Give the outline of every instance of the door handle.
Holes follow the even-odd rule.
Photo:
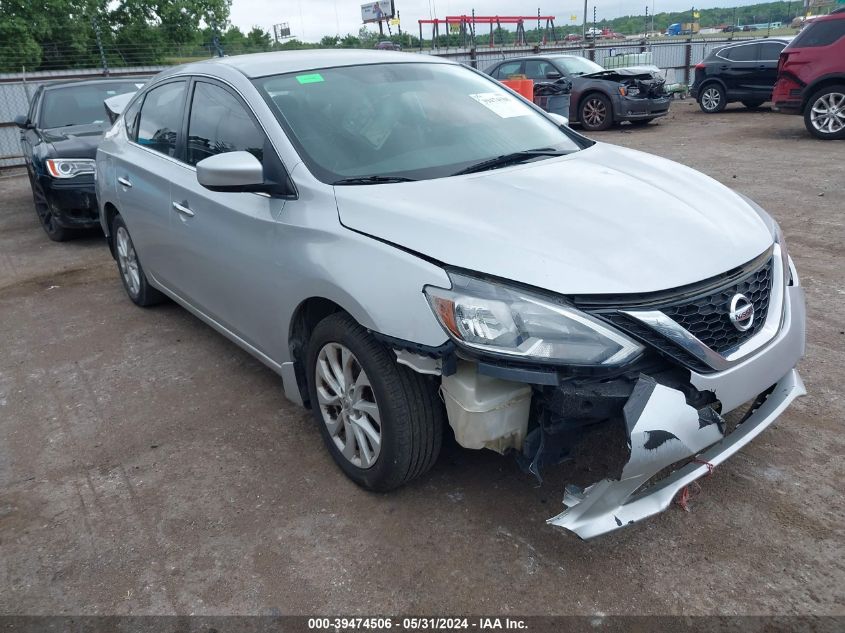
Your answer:
[[[118,183],[125,187],[130,188],[132,187],[132,183],[127,179],[122,177],[118,177],[117,179]]]
[[[718,68],[720,68],[720,70],[727,70],[729,68],[728,65],[722,65]]]
[[[195,214],[190,208],[186,206],[176,202],[172,202],[172,207],[179,213],[188,217],[193,217]]]

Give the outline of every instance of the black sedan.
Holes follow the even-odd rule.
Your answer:
[[[534,80],[536,91],[545,83],[571,82],[570,101],[568,117],[571,123],[580,123],[583,128],[590,131],[604,130],[619,122],[628,121],[634,124],[643,125],[668,113],[672,97],[665,92],[664,79],[657,73],[647,68],[607,69],[584,57],[573,55],[549,55],[545,56],[533,56],[501,61],[486,69],[486,73],[497,79],[503,80],[516,75]]]
[[[146,80],[99,79],[95,80],[55,83],[40,86],[33,97],[28,114],[16,117],[15,122],[21,129],[21,144],[32,189],[36,213],[47,235],[54,241],[62,241],[72,237],[77,230],[99,226],[94,186],[94,161],[97,146],[104,133],[110,126],[104,104],[105,98],[136,91]]]
[[[694,80],[690,92],[697,100],[702,111],[709,114],[721,112],[729,102],[740,102],[748,108],[756,108],[771,99],[772,91],[777,78],[778,57],[789,41],[785,39],[768,38],[761,40],[739,42],[717,48],[710,52],[703,61],[695,66]]]

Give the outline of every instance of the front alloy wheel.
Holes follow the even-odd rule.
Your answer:
[[[368,490],[385,491],[396,488],[427,471],[435,463],[441,444],[446,409],[438,396],[439,380],[431,376],[425,376],[397,363],[396,354],[377,340],[346,313],[338,312],[326,317],[315,326],[309,338],[305,365],[310,405],[325,444],[336,463],[351,480]]]
[[[845,86],[832,86],[821,90],[811,97],[805,113],[805,125],[809,132],[818,138],[826,140],[845,138]]]
[[[580,118],[580,122],[584,128],[593,131],[599,131],[608,129],[613,123],[612,107],[608,98],[600,94],[594,94],[587,97],[581,107]]]
[[[347,347],[338,343],[327,343],[318,354],[315,376],[319,408],[329,436],[344,458],[358,468],[367,469],[373,466],[379,456],[381,448],[381,416],[369,378],[356,357]]]

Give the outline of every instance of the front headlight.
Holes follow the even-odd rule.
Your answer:
[[[549,362],[572,365],[616,365],[626,362],[642,352],[642,346],[604,323],[568,305],[515,288],[489,282],[451,272],[452,290],[426,286],[424,291],[431,306],[440,323],[452,338],[461,345],[492,354],[526,359],[535,362]]]
[[[46,162],[47,171],[52,177],[61,179],[72,178],[79,175],[95,173],[95,161],[91,159],[48,159]]]

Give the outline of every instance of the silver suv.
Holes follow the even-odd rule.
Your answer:
[[[172,298],[280,374],[287,397],[312,409],[329,451],[345,474],[368,490],[392,490],[432,467],[448,424],[461,446],[513,455],[523,469],[537,476],[575,455],[590,461],[597,481],[588,487],[566,486],[563,513],[548,520],[587,539],[659,512],[683,488],[761,433],[805,389],[794,368],[804,351],[804,298],[778,225],[758,205],[698,172],[661,158],[592,141],[479,72],[432,57],[380,51],[310,51],[238,56],[182,66],[159,74],[134,97],[98,149],[96,170],[101,219],[129,298],[141,307]],[[750,402],[746,416],[722,416]]]

